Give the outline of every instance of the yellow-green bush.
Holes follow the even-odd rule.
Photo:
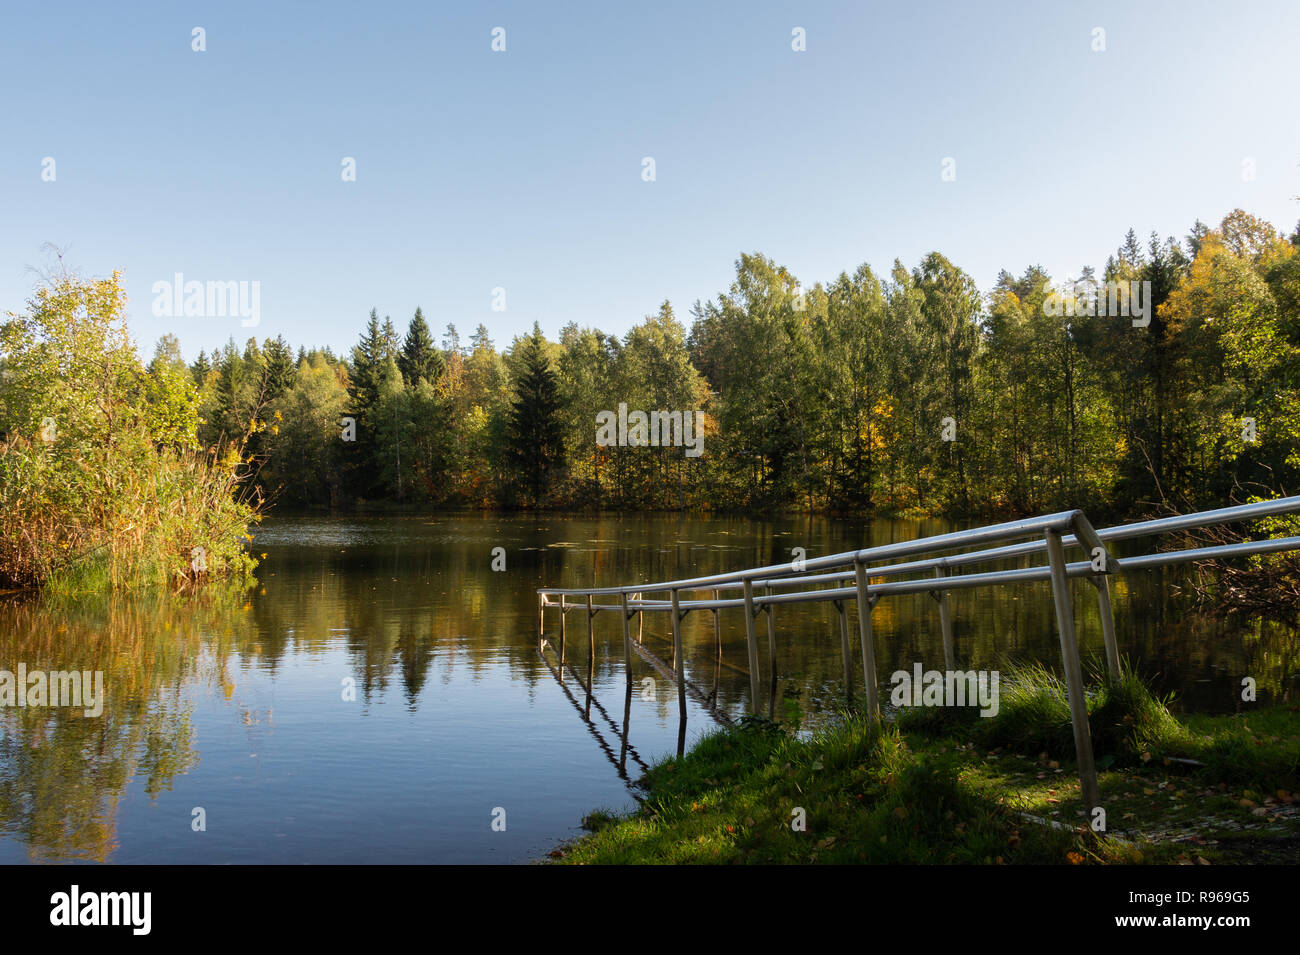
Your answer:
[[[206,450],[198,446],[196,398],[191,380],[162,368],[145,371],[124,326],[126,300],[117,272],[110,279],[84,280],[65,274],[37,290],[26,315],[10,314],[0,328],[0,510],[5,524],[0,539],[0,586],[90,589],[147,584],[175,584],[207,574],[249,574],[255,563],[245,547],[260,504],[250,490],[241,441]]]

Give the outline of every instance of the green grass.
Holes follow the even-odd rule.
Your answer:
[[[1288,862],[1300,851],[1300,814],[1292,812],[1300,751],[1300,707],[1281,707],[1244,716],[1178,718],[1130,672],[1096,684],[1088,698],[1108,832],[1098,835],[1085,826],[1064,689],[1057,680],[1039,668],[1022,668],[1003,683],[999,713],[987,719],[949,708],[906,710],[896,724],[876,728],[854,714],[801,740],[763,719],[703,737],[684,757],[660,761],[645,776],[646,801],[638,811],[621,818],[603,810],[587,817],[590,834],[551,853],[553,860],[574,863],[1014,863],[1233,862],[1277,851]]]
[[[857,717],[801,741],[775,727],[755,723],[704,737],[684,758],[667,760],[652,767],[646,780],[650,796],[638,813],[616,820],[604,813],[593,834],[552,854],[573,863],[854,863],[963,863],[1066,862],[1073,851],[1080,861],[1095,858],[1099,849],[1115,854],[1089,834],[1026,826],[1016,814],[961,778],[958,753],[915,750],[896,728],[873,728]]]
[[[1127,664],[1115,680],[1098,674],[1088,693],[1089,722],[1094,753],[1100,768],[1191,760],[1199,762],[1198,775],[1209,782],[1295,789],[1300,782],[1300,735],[1296,729],[1296,710],[1284,707],[1254,711],[1254,715],[1175,717],[1171,710],[1173,697],[1157,698]],[[994,717],[982,718],[971,708],[933,707],[902,710],[897,723],[904,731],[933,737],[948,736],[989,749],[999,749],[1062,760],[1074,757],[1074,742],[1066,690],[1061,680],[1038,665],[1009,668],[1002,683],[999,710]]]

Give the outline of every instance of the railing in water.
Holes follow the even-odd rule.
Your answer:
[[[609,587],[539,589],[539,649],[544,649],[545,609],[560,608],[560,658],[563,665],[566,616],[571,609],[586,609],[588,645],[588,692],[594,669],[594,616],[603,611],[618,611],[622,620],[625,667],[631,680],[631,619],[648,612],[670,613],[680,721],[679,751],[684,740],[687,689],[680,622],[693,610],[711,610],[720,654],[719,611],[732,608],[744,610],[751,690],[750,709],[760,709],[759,655],[756,618],[766,612],[773,706],[776,682],[775,607],[786,603],[831,602],[838,615],[846,693],[852,697],[852,655],[847,603],[856,603],[866,711],[870,720],[879,720],[880,712],[871,611],[882,597],[928,592],[938,603],[946,669],[955,670],[953,631],[947,595],[950,591],[985,586],[1043,581],[1051,582],[1083,799],[1089,820],[1096,820],[1100,802],[1069,583],[1074,576],[1088,579],[1097,590],[1108,671],[1117,677],[1120,667],[1108,581],[1110,575],[1184,562],[1300,550],[1300,536],[1153,553],[1116,559],[1106,543],[1299,512],[1300,495],[1095,530],[1082,511],[1074,510],[798,561],[700,577]],[[1015,569],[973,572],[971,566],[1045,554],[1047,563]],[[1068,562],[1066,550],[1082,548],[1085,560]],[[684,599],[681,595],[710,592],[712,597]],[[617,602],[594,602],[597,597],[617,597]],[[667,594],[668,598],[648,599],[645,594]],[[960,549],[992,544],[1000,545],[977,550]],[[722,591],[737,591],[741,597],[723,596]],[[584,598],[582,603],[568,603],[570,597]]]

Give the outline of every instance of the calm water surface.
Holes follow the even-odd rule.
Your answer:
[[[235,594],[210,587],[198,596],[151,595],[48,603],[11,600],[0,604],[0,670],[103,670],[108,695],[101,717],[56,707],[0,709],[0,863],[38,861],[332,863],[529,862],[576,834],[586,811],[635,806],[635,780],[647,763],[676,749],[679,728],[675,689],[643,661],[635,660],[626,751],[621,738],[626,686],[617,614],[597,616],[593,705],[576,678],[587,669],[584,614],[569,614],[567,656],[580,672],[560,681],[536,650],[536,587],[599,585],[702,574],[788,560],[794,546],[812,556],[951,529],[941,521],[878,521],[870,526],[805,517],[771,521],[663,517],[555,518],[455,517],[276,519],[257,530],[254,550],[266,553],[254,591]],[[1255,676],[1263,698],[1296,692],[1296,634],[1279,628],[1231,629],[1203,619],[1170,590],[1180,571],[1117,578],[1114,591],[1120,646],[1160,688],[1196,710],[1231,711],[1243,674]],[[958,655],[964,666],[996,670],[1018,660],[1059,661],[1053,613],[1045,584],[953,594]],[[844,689],[838,635],[829,605],[778,609],[780,711],[810,724],[832,717]],[[745,712],[749,691],[742,617],[722,615],[723,659],[716,660],[711,617],[688,616],[684,632],[689,678],[731,715]],[[873,615],[881,672],[944,665],[936,605],[926,596],[883,599]],[[1075,583],[1082,651],[1097,659],[1102,646],[1092,588]],[[644,643],[663,656],[670,652],[666,616],[647,616]],[[686,743],[717,725],[694,700],[689,704]],[[506,571],[490,570],[494,547],[506,549]],[[654,693],[641,693],[645,677],[659,678]],[[491,825],[504,809],[505,832]],[[193,830],[198,808],[207,830]]]

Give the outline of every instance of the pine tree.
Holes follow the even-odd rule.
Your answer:
[[[442,348],[448,360],[453,356],[461,354],[461,342],[459,333],[456,327],[453,323],[449,323],[446,327],[442,340]]]
[[[190,366],[190,372],[197,387],[202,388],[212,368],[211,363],[208,358],[205,351],[201,350],[197,358]]]
[[[446,365],[441,353],[435,346],[428,326],[419,307],[410,323],[397,362],[406,383],[412,387],[422,378],[431,383],[435,382],[444,374]]]
[[[415,425],[411,411],[410,393],[394,360],[389,358],[379,369],[377,399],[370,416],[375,436],[374,451],[379,483],[385,495],[404,503],[407,495],[407,482],[404,474],[413,464],[411,450]]]
[[[348,391],[351,400],[350,409],[354,415],[361,416],[373,405],[377,394],[378,370],[382,362],[382,334],[376,310],[372,308],[366,328],[359,342],[352,350]]]
[[[274,401],[292,387],[295,379],[296,367],[291,348],[281,335],[268,341],[263,352],[264,384],[264,397],[267,402]]]
[[[386,315],[381,331],[379,359],[382,363],[390,359],[396,360],[400,347],[400,339],[390,317]]]
[[[507,451],[517,479],[530,492],[533,505],[540,506],[552,480],[564,462],[563,436],[558,381],[546,352],[546,343],[539,326],[535,322],[533,333],[518,342],[515,363],[517,367],[513,400],[509,409]]]
[[[356,439],[347,453],[349,480],[352,493],[362,496],[370,494],[377,480],[379,469],[375,457],[375,431],[372,411],[378,399],[383,367],[388,359],[385,329],[380,324],[376,310],[372,308],[366,327],[359,342],[352,350],[348,387],[348,415],[356,420]]]
[[[211,423],[216,434],[228,437],[236,437],[243,433],[248,423],[246,416],[247,366],[232,338],[221,352],[216,364],[215,409],[214,419]]]

